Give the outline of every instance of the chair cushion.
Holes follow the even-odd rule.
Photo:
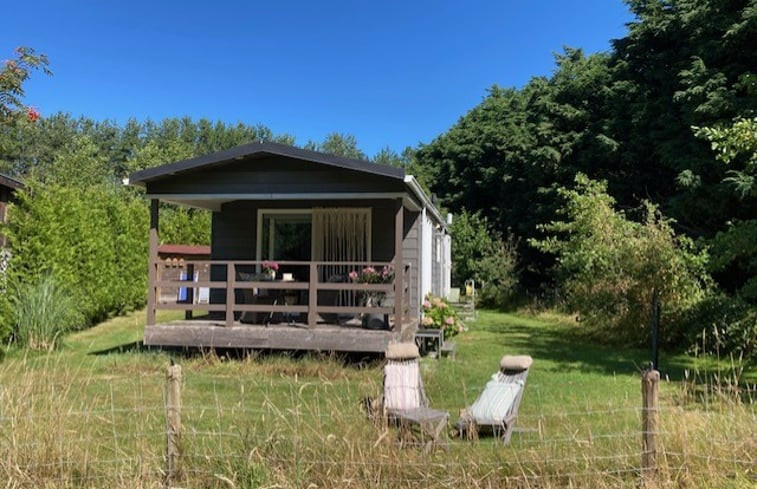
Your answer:
[[[388,345],[385,354],[386,358],[392,360],[414,359],[420,357],[419,350],[416,344],[411,342],[405,343],[393,343]]]
[[[416,409],[421,407],[420,381],[420,374],[417,362],[407,362],[403,363],[389,362],[384,369],[384,407],[388,410],[403,410]]]
[[[519,392],[523,385],[522,381],[504,383],[492,378],[487,384],[485,389],[470,409],[471,416],[478,424],[487,425],[492,425],[501,424],[510,411]]]
[[[500,364],[500,369],[503,370],[519,371],[526,370],[531,366],[533,361],[531,357],[527,355],[506,355],[501,358]]]

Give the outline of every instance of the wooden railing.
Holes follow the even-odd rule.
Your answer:
[[[268,323],[276,313],[290,322],[305,322],[310,329],[317,325],[319,316],[356,316],[370,314],[384,315],[388,319],[391,314],[394,326],[401,324],[408,315],[410,300],[411,268],[407,263],[399,274],[393,262],[321,262],[277,261],[282,270],[291,270],[292,280],[284,281],[280,272],[276,280],[266,279],[261,271],[264,261],[197,260],[167,261],[151,262],[156,280],[149,284],[148,299],[148,318],[154,316],[156,310],[187,310],[187,318],[192,318],[192,311],[202,310],[212,313],[222,313],[226,326],[231,326],[238,319],[243,319],[246,313],[252,313],[256,316],[267,315],[267,320],[246,322]],[[343,281],[333,281],[323,280],[326,270],[338,269],[358,272],[370,265],[380,272],[384,266],[393,266],[395,273],[394,280],[389,283],[366,284],[353,281],[344,274]],[[371,293],[395,298],[393,305],[365,304],[359,298]],[[324,304],[340,294],[353,298],[350,305]],[[167,277],[165,272],[171,268],[185,272],[186,279]],[[202,288],[208,288],[208,303],[199,303],[197,293]],[[208,277],[194,281],[194,271],[209,270]],[[319,304],[319,293],[334,292],[334,296],[328,297]],[[395,286],[400,283],[401,300],[397,302]],[[185,300],[178,300],[180,288],[184,290],[186,296]],[[165,289],[174,300],[165,300]],[[256,303],[265,297],[270,303]]]

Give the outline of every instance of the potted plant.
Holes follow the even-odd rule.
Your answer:
[[[261,266],[262,266],[263,273],[267,278],[271,280],[275,280],[277,271],[278,271],[279,267],[278,263],[274,261],[263,261]]]
[[[349,273],[350,280],[355,283],[368,284],[385,284],[392,283],[394,279],[394,270],[392,266],[388,265],[379,270],[371,266],[367,266],[360,271],[353,271]],[[382,291],[360,291],[361,304],[367,307],[375,307],[382,306],[386,298],[386,292]],[[388,315],[372,314],[362,314],[362,321],[363,327],[370,329],[384,329],[388,328]]]
[[[465,330],[465,326],[459,318],[455,309],[443,298],[436,297],[429,293],[425,298],[422,306],[423,314],[421,325],[426,328],[431,328],[442,329],[444,334],[444,338],[447,339]]]

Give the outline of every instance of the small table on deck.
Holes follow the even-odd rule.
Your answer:
[[[440,358],[443,345],[444,345],[444,333],[442,329],[430,328],[419,328],[415,333],[415,342],[422,354],[429,351],[431,347],[435,347],[436,359]]]

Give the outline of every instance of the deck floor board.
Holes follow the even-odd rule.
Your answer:
[[[144,345],[159,346],[213,348],[238,348],[351,352],[383,352],[389,343],[402,340],[397,332],[386,330],[370,330],[352,325],[319,324],[316,328],[310,329],[300,324],[271,324],[267,326],[236,323],[227,328],[222,321],[206,320],[184,320],[150,326],[145,326]]]

